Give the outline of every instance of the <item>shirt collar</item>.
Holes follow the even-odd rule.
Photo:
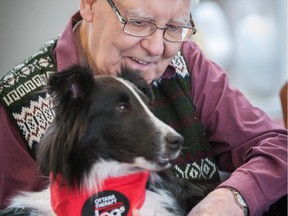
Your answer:
[[[60,71],[64,69],[66,69],[73,65],[77,64],[81,64],[80,63],[77,50],[75,38],[74,37],[73,28],[75,24],[82,20],[82,18],[79,11],[73,15],[70,20],[63,32],[59,38],[55,49],[54,52],[56,58],[57,64],[57,70]]]
[[[170,63],[161,77],[163,79],[168,79],[173,77],[176,73],[176,68],[171,64],[173,63]]]

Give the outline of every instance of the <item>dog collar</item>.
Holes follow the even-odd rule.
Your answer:
[[[53,209],[57,216],[82,216],[93,215],[97,216],[106,215],[113,215],[132,216],[132,211],[140,209],[145,201],[146,191],[145,187],[149,176],[149,172],[139,172],[124,176],[106,179],[102,185],[101,190],[96,190],[91,193],[84,191],[80,191],[79,188],[70,188],[67,183],[61,181],[61,176],[57,175],[55,180],[50,182],[51,204]]]

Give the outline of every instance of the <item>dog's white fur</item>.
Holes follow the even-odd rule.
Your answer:
[[[23,207],[28,208],[35,209],[36,213],[40,216],[54,216],[55,214],[50,204],[50,188],[47,188],[43,190],[38,192],[22,192],[18,195],[12,198],[10,207],[13,208],[19,208]],[[39,211],[36,210],[39,209]]]

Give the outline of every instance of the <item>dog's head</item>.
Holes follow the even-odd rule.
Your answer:
[[[100,172],[107,172],[107,175],[113,175],[109,169],[119,167],[129,170],[137,169],[154,170],[161,170],[169,167],[171,160],[176,159],[180,151],[183,139],[177,132],[154,116],[147,106],[152,98],[152,91],[138,72],[123,68],[118,77],[108,76],[99,76],[93,77],[93,72],[88,68],[75,66],[67,70],[57,73],[50,78],[48,88],[53,99],[55,110],[55,119],[42,140],[38,155],[38,160],[40,167],[46,174],[52,172],[54,176],[60,174],[67,178],[70,183],[75,179],[80,180],[86,175],[110,162],[113,167],[102,167]]]

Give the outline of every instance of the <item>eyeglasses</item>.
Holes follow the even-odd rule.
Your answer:
[[[194,34],[197,32],[195,25],[193,21],[191,13],[190,14],[190,21],[191,27],[189,26],[184,26],[166,25],[166,27],[160,27],[158,26],[154,23],[150,21],[139,19],[127,19],[122,16],[112,0],[107,0],[109,4],[118,18],[120,22],[124,25],[123,27],[123,31],[128,34],[132,36],[139,37],[147,37],[151,35],[158,29],[163,30],[163,38],[168,41],[171,42],[182,42],[188,39]]]

